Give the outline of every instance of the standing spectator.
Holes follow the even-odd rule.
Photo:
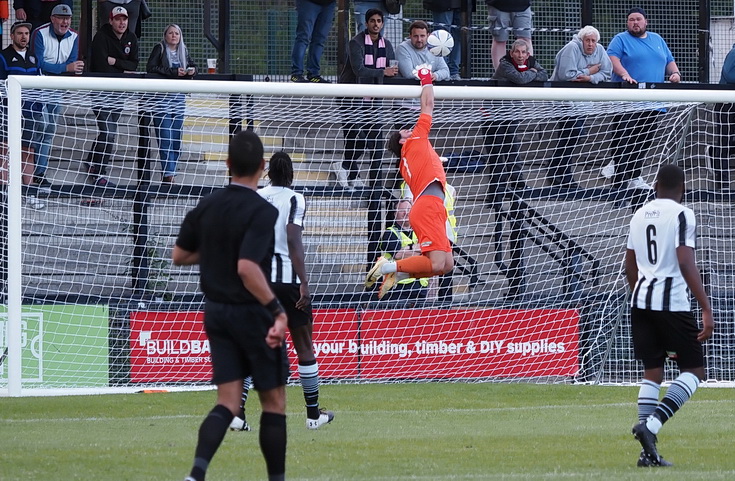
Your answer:
[[[272,184],[259,190],[258,194],[279,210],[278,217],[274,228],[275,245],[270,268],[270,278],[271,286],[277,298],[284,307],[288,320],[288,327],[298,360],[298,371],[307,410],[306,428],[314,430],[332,421],[335,413],[319,408],[319,371],[312,341],[313,319],[302,235],[304,219],[306,214],[306,203],[303,195],[292,190],[293,176],[293,166],[290,156],[284,152],[277,152],[269,160],[268,176]],[[247,393],[243,392],[242,419],[233,419],[230,429],[245,430],[244,402],[247,398]],[[243,386],[245,391],[249,389],[250,383],[247,379]]]
[[[79,49],[79,39],[77,33],[70,28],[72,11],[67,5],[62,4],[55,6],[51,13],[50,22],[33,32],[32,47],[43,75],[80,74],[84,71],[84,62],[78,59]],[[45,97],[42,110],[43,120],[43,128],[36,150],[36,162],[34,176],[35,183],[43,190],[50,190],[51,184],[45,175],[48,167],[50,153],[59,120],[62,103],[62,98],[60,92],[48,92]]]
[[[285,385],[289,376],[288,358],[284,343],[288,317],[269,284],[274,241],[274,227],[278,217],[278,210],[257,194],[258,183],[264,168],[263,145],[256,133],[245,129],[230,140],[227,165],[232,175],[231,183],[200,200],[197,206],[186,214],[173,250],[172,259],[176,265],[199,265],[201,288],[206,300],[204,310],[204,326],[211,348],[212,381],[217,387],[217,403],[200,425],[193,466],[186,481],[204,481],[207,469],[222,441],[234,416],[239,412],[244,377],[252,376],[262,406],[259,440],[270,480],[284,480],[287,438]]]
[[[612,82],[644,83],[664,83],[666,74],[671,82],[677,83],[681,81],[681,75],[669,47],[660,35],[647,31],[647,13],[641,7],[634,7],[629,10],[627,18],[627,31],[618,34],[612,39],[607,51],[613,67]],[[650,191],[651,187],[640,176],[646,153],[651,143],[658,117],[661,111],[657,109],[649,109],[615,116],[613,121],[618,127],[612,141],[613,158],[611,164],[603,168],[603,176],[613,178],[613,188],[626,189]],[[644,200],[639,199],[634,203],[639,204]]]
[[[296,0],[296,8],[298,16],[296,33],[292,51],[292,68],[290,81],[297,82],[331,83],[321,76],[321,59],[325,44],[332,26],[336,4],[336,0]],[[304,69],[304,57],[309,49],[306,64],[306,73]]]
[[[555,67],[551,77],[551,81],[587,82],[595,84],[609,81],[612,73],[612,65],[604,47],[598,43],[600,39],[599,31],[594,26],[586,26],[579,31],[575,37],[558,52],[555,59]],[[564,116],[556,122],[557,144],[549,163],[548,178],[551,185],[557,185],[563,187],[578,188],[573,176],[573,163],[572,154],[577,143],[584,133],[584,118],[572,116]]]
[[[345,98],[338,100],[343,119],[342,128],[345,144],[343,161],[334,163],[332,169],[340,186],[350,190],[364,185],[358,176],[359,168],[356,161],[364,154],[369,154],[371,161],[368,173],[371,186],[375,184],[379,173],[382,160],[382,148],[380,139],[382,126],[380,122],[382,103],[375,99],[366,99]],[[361,84],[382,83],[385,76],[393,77],[398,74],[398,66],[390,66],[390,62],[395,59],[394,49],[390,42],[380,34],[384,20],[383,11],[376,9],[366,11],[367,28],[351,39],[348,46],[348,56],[339,79],[340,83],[357,83]]]
[[[154,95],[152,100],[153,122],[157,137],[159,154],[162,171],[162,183],[174,184],[178,160],[181,152],[185,106],[185,94],[179,93],[163,93]],[[153,77],[172,79],[191,79],[196,73],[196,67],[183,40],[183,34],[179,26],[175,24],[170,24],[164,29],[163,40],[155,45],[148,59],[146,70]]]
[[[488,11],[488,24],[491,28],[492,36],[491,56],[493,67],[497,69],[501,59],[506,54],[507,42],[509,38],[509,30],[513,30],[514,35],[518,38],[526,40],[530,56],[533,52],[531,39],[533,29],[531,0],[486,0]]]
[[[429,33],[429,28],[425,21],[419,20],[412,22],[409,28],[409,39],[401,43],[396,50],[396,57],[399,63],[398,65],[401,76],[405,78],[415,78],[416,74],[414,72],[419,65],[430,65],[432,81],[437,81],[448,80],[450,77],[449,69],[443,57],[439,57],[434,55],[428,50],[427,41]]]
[[[15,22],[11,27],[11,44],[0,52],[0,80],[5,80],[10,75],[39,75],[39,71],[35,56],[31,55],[28,50],[31,24],[27,22]],[[38,127],[41,122],[41,106],[39,102],[24,99],[22,103],[22,137],[21,141],[22,149],[22,184],[27,185],[32,184],[33,158],[33,145],[37,144]],[[28,195],[28,205],[35,209],[42,209],[46,206],[34,195]],[[7,142],[7,125],[2,125],[0,129],[3,143]],[[7,117],[7,99],[3,98],[3,117]],[[3,181],[7,181],[7,165],[3,165]],[[6,124],[5,119],[2,124]]]
[[[451,80],[461,80],[460,71],[460,66],[462,55],[462,37],[461,32],[463,7],[467,5],[464,0],[423,0],[424,8],[432,12],[434,25],[434,29],[444,29],[452,35],[454,42],[454,46],[451,52],[446,58],[446,62],[449,68]],[[476,0],[472,0],[472,12],[476,7]]]
[[[714,328],[713,313],[697,267],[695,257],[696,235],[696,221],[693,211],[681,204],[685,190],[684,170],[670,163],[659,168],[655,184],[656,198],[638,210],[631,219],[625,258],[625,273],[631,292],[631,330],[635,357],[643,363],[643,378],[638,395],[638,423],[633,426],[632,432],[643,448],[637,466],[671,466],[657,453],[657,435],[662,426],[690,399],[705,376],[703,349],[702,343],[711,336]],[[659,403],[659,393],[664,374],[664,363],[669,356],[675,361],[681,372],[672,383]],[[702,311],[702,330],[698,328],[689,300],[690,291]]]
[[[735,106],[731,103],[718,103],[713,106],[715,132],[714,145],[708,148],[708,153],[711,158],[716,190],[726,190],[730,188],[730,174],[731,164],[730,157],[735,151]],[[735,44],[725,57],[721,73],[720,84],[735,85]]]
[[[120,74],[133,72],[137,69],[139,60],[137,37],[127,29],[128,21],[128,15],[125,7],[117,6],[110,13],[109,23],[102,26],[94,37],[92,43],[92,56],[90,66],[90,71],[103,73]],[[115,186],[107,179],[107,171],[116,137],[118,124],[122,109],[118,104],[122,103],[123,96],[116,93],[101,93],[92,108],[97,120],[99,133],[87,160],[89,167],[88,182],[101,187],[111,187]]]
[[[530,53],[529,45],[525,39],[518,39],[512,45],[510,52],[500,59],[500,62],[492,78],[499,80],[506,80],[516,84],[526,84],[535,81],[543,82],[548,80],[548,73],[536,60]]]
[[[40,26],[49,22],[53,10],[60,5],[66,5],[70,10],[74,2],[71,0],[14,0],[13,5],[16,20],[31,24],[31,33]]]
[[[98,30],[107,23],[111,12],[116,7],[124,7],[128,13],[128,27],[129,31],[135,34],[138,27],[140,11],[142,0],[98,0],[97,7]]]

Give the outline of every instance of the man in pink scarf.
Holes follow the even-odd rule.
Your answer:
[[[365,17],[367,27],[350,40],[348,47],[348,56],[339,78],[339,83],[351,83],[368,84],[383,83],[384,77],[393,77],[398,75],[398,66],[390,66],[390,61],[395,59],[394,49],[390,42],[380,34],[384,22],[383,11],[376,9],[371,9],[366,12]],[[356,161],[365,153],[373,149],[372,142],[378,138],[372,135],[371,127],[365,124],[376,120],[366,109],[370,110],[377,102],[352,98],[339,99],[339,104],[343,114],[342,128],[345,141],[344,160],[333,164],[332,169],[340,186],[348,190],[363,187],[365,183],[358,177],[359,169]],[[375,134],[379,136],[379,129]]]

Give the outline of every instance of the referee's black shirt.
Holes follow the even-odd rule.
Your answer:
[[[241,304],[258,302],[245,288],[237,272],[238,259],[248,259],[260,265],[267,279],[270,278],[270,267],[274,244],[274,226],[278,216],[278,211],[255,191],[246,187],[237,185],[230,185],[203,198],[195,208],[188,212],[182,224],[176,244],[186,251],[199,253],[200,276],[201,289],[207,299],[220,303]]]

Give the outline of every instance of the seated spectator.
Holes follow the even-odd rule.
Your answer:
[[[597,83],[609,81],[612,73],[612,64],[604,47],[598,43],[600,38],[599,30],[592,26],[586,26],[577,33],[574,38],[557,53],[555,60],[555,67],[551,77],[551,81],[564,81]],[[577,189],[579,187],[573,176],[573,163],[572,154],[579,139],[584,133],[584,119],[579,117],[565,116],[556,121],[557,142],[553,155],[548,164],[548,178],[550,185]]]
[[[332,168],[340,187],[350,190],[365,186],[359,175],[357,160],[367,153],[371,160],[368,174],[372,185],[379,176],[383,152],[381,130],[382,103],[377,99],[342,98],[337,100],[343,118],[342,127],[344,139],[344,161],[333,163]],[[361,84],[382,83],[385,76],[392,77],[398,75],[398,66],[389,66],[395,57],[394,49],[390,42],[380,34],[384,20],[383,11],[376,9],[366,11],[367,28],[350,40],[348,48],[348,56],[339,79],[340,83],[357,83]]]
[[[604,47],[599,44],[600,36],[599,32],[594,26],[586,26],[578,32],[576,36],[557,53],[555,60],[555,67],[551,77],[551,81],[562,81],[589,82],[595,84],[609,81],[612,74],[612,64]]]
[[[429,28],[425,21],[419,20],[412,22],[409,28],[409,39],[401,43],[396,50],[396,57],[398,61],[399,72],[402,77],[411,79],[416,78],[414,71],[418,65],[427,64],[431,66],[432,76],[433,81],[449,80],[450,76],[449,69],[443,57],[434,56],[428,49],[427,43],[429,32]]]
[[[10,75],[39,75],[39,71],[35,56],[31,55],[28,50],[31,24],[26,22],[16,22],[11,26],[10,35],[11,44],[0,52],[0,80],[5,80]],[[33,178],[33,145],[37,144],[39,128],[41,121],[41,103],[25,99],[22,103],[21,111],[22,151],[21,179],[24,185],[31,185]],[[2,98],[3,124],[0,128],[0,141],[2,141],[4,151],[7,140],[7,129],[6,125],[7,111],[7,99]],[[35,209],[42,209],[46,206],[34,195],[29,195],[27,199],[29,205]],[[2,183],[7,182],[7,169],[5,152],[0,152],[3,158],[3,164],[0,172]]]
[[[411,228],[409,217],[412,203],[406,199],[397,201],[395,211],[395,217],[392,225],[387,228],[380,240],[380,249],[382,256],[391,261],[396,261],[421,254],[417,239]],[[414,300],[426,297],[429,280],[425,278],[421,279],[408,278],[398,281],[395,287],[384,296],[381,300]]]
[[[137,37],[128,30],[128,13],[124,7],[118,6],[111,10],[109,22],[101,27],[93,39],[91,47],[92,53],[90,65],[90,72],[110,73],[115,74],[132,73],[137,69],[139,60]],[[113,148],[115,144],[119,119],[122,112],[122,104],[125,94],[105,92],[99,92],[93,100],[92,110],[96,117],[99,133],[87,158],[89,170],[88,182],[100,187],[111,187],[115,186],[107,179],[107,171],[112,155]]]
[[[498,66],[492,78],[498,80],[506,80],[516,84],[526,84],[535,81],[543,82],[548,80],[548,74],[544,68],[529,53],[529,46],[526,40],[522,39],[518,39],[512,45],[510,52],[501,58]]]
[[[153,114],[152,118],[157,137],[159,154],[162,171],[162,183],[174,184],[178,160],[181,152],[185,106],[185,94],[179,93],[161,93],[154,96],[150,105]],[[191,79],[196,73],[196,67],[183,40],[183,35],[179,25],[170,24],[165,28],[162,41],[155,45],[148,59],[146,70],[152,78],[181,79]]]

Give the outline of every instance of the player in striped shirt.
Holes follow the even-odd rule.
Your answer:
[[[416,75],[420,80],[422,88],[420,99],[421,110],[418,121],[412,130],[401,130],[393,133],[389,139],[388,147],[398,158],[398,164],[401,175],[413,194],[414,202],[409,215],[410,223],[417,237],[422,255],[408,258],[393,262],[384,257],[379,258],[366,276],[365,287],[370,288],[380,277],[384,278],[377,297],[382,298],[398,281],[408,278],[423,278],[441,275],[451,271],[454,264],[451,243],[447,237],[446,228],[447,214],[444,204],[445,197],[446,175],[440,158],[433,148],[429,140],[434,104],[434,94],[432,82],[431,68],[427,65],[419,65],[416,70]]]
[[[271,262],[271,270],[270,285],[276,296],[283,306],[288,317],[288,327],[293,345],[297,353],[299,377],[302,385],[307,412],[306,427],[311,430],[333,421],[334,413],[319,408],[319,385],[318,366],[312,342],[313,319],[311,305],[311,298],[306,271],[302,232],[306,209],[304,196],[291,189],[294,175],[292,161],[286,152],[277,152],[270,158],[268,174],[272,184],[257,191],[259,194],[279,211],[274,229],[275,239],[274,251]],[[244,407],[250,386],[250,380],[244,379],[241,413],[233,419],[230,425],[231,430],[249,431],[250,429],[245,417]]]
[[[625,273],[632,292],[631,307],[631,327],[635,357],[643,362],[644,373],[638,396],[638,422],[631,430],[643,447],[637,466],[670,466],[671,464],[659,456],[656,446],[658,431],[694,393],[705,374],[702,343],[710,337],[714,329],[713,313],[695,261],[696,222],[693,211],[681,204],[684,193],[684,171],[676,165],[664,165],[659,170],[655,185],[656,198],[639,209],[631,219],[625,259]],[[659,403],[659,392],[664,373],[664,363],[667,357],[675,360],[681,373],[672,383]],[[690,305],[687,288],[691,291],[702,310],[703,328],[699,329]]]

